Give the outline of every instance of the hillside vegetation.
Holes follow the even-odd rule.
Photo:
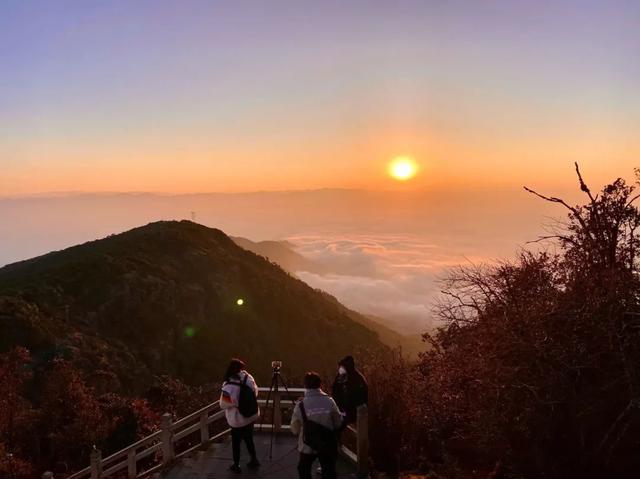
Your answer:
[[[220,378],[229,357],[238,356],[246,359],[262,381],[266,382],[271,359],[283,359],[286,373],[295,377],[307,369],[334,370],[337,358],[356,349],[380,348],[380,343],[375,333],[353,320],[354,313],[262,258],[239,247],[221,231],[183,221],[154,223],[124,233],[4,267],[0,271],[0,353],[18,345],[28,347],[35,356],[64,356],[94,377],[96,384],[112,390],[138,392],[147,388],[153,375],[168,374],[195,385]]]

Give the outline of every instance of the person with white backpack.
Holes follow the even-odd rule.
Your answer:
[[[220,399],[220,406],[225,412],[226,418],[231,430],[232,441],[233,463],[228,470],[240,474],[240,452],[241,442],[244,441],[251,458],[247,465],[251,470],[260,466],[256,453],[253,437],[254,424],[260,414],[257,401],[258,387],[252,375],[245,370],[245,363],[239,359],[234,358],[230,362],[224,377]]]

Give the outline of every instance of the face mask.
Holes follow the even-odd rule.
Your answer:
[[[341,375],[345,375],[347,373],[346,369],[342,366],[340,366],[338,370],[338,373]]]

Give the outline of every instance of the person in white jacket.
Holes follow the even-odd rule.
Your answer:
[[[298,466],[299,479],[312,479],[311,471],[314,461],[318,459],[321,466],[321,479],[336,479],[337,441],[335,450],[322,452],[314,450],[304,442],[304,422],[314,422],[335,433],[341,429],[343,418],[334,400],[321,389],[321,378],[316,372],[307,372],[304,378],[305,396],[296,405],[293,412],[291,422],[291,433],[298,435],[298,450],[300,454]],[[301,408],[301,404],[304,408],[304,416]]]
[[[247,466],[252,469],[260,466],[256,453],[253,437],[254,422],[257,420],[260,414],[259,410],[254,414],[249,417],[243,416],[239,409],[239,400],[241,384],[245,383],[251,390],[252,388],[257,398],[258,392],[258,387],[254,379],[245,369],[245,363],[238,359],[232,359],[225,374],[220,401],[221,408],[225,411],[226,418],[231,430],[232,441],[233,463],[229,469],[232,472],[240,473],[240,452],[241,442],[244,441],[251,458]]]

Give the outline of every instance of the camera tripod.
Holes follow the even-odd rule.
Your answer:
[[[269,407],[270,400],[272,409],[270,437],[269,458],[271,460],[273,456],[273,442],[276,431],[275,430],[276,406],[279,407],[279,404],[275,404],[272,393],[277,396],[279,392],[280,383],[284,388],[287,395],[291,401],[292,405],[295,407],[296,402],[291,396],[289,389],[285,381],[280,372],[281,366],[274,361],[272,365],[272,375],[271,384],[267,396],[260,423],[259,430],[262,431],[265,415]]]

